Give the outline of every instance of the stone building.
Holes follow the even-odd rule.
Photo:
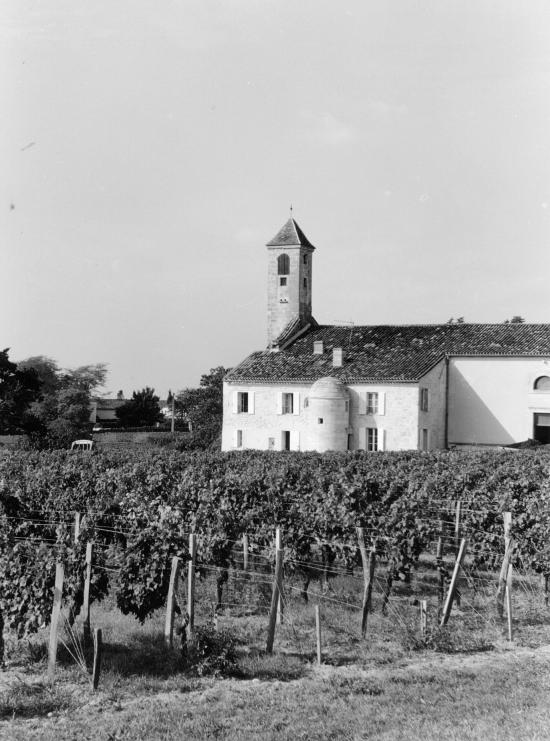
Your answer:
[[[312,316],[312,262],[315,249],[292,217],[267,245],[268,273],[267,349],[252,353],[227,375],[224,382],[224,418],[221,449],[326,450],[428,450],[459,446],[503,446],[531,439],[550,444],[550,324],[469,324],[356,326],[350,327],[319,325]]]

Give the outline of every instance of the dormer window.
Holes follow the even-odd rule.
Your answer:
[[[290,271],[290,262],[288,254],[280,254],[277,260],[278,266],[278,275],[289,275]]]
[[[534,390],[550,392],[550,376],[542,376],[537,378],[534,384]]]

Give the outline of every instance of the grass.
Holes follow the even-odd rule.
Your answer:
[[[218,618],[218,631],[204,630],[202,642],[217,649],[209,654],[224,660],[208,667],[208,651],[189,652],[185,663],[179,651],[167,649],[162,638],[164,615],[161,611],[140,626],[133,618],[121,615],[111,600],[93,607],[93,625],[103,628],[104,658],[99,692],[90,692],[89,678],[61,648],[54,688],[42,682],[46,666],[45,633],[28,642],[8,642],[8,670],[0,683],[0,738],[53,741],[77,738],[128,739],[211,739],[367,739],[434,738],[533,739],[550,737],[550,725],[546,713],[550,671],[550,652],[539,647],[550,643],[550,616],[535,582],[518,583],[515,604],[515,642],[512,649],[504,642],[505,624],[495,619],[491,590],[465,591],[460,609],[455,609],[447,629],[437,629],[437,607],[431,591],[430,574],[423,573],[411,585],[397,584],[386,617],[380,613],[380,587],[374,596],[374,611],[369,617],[366,641],[359,636],[360,613],[361,579],[339,576],[321,606],[324,666],[317,667],[313,605],[305,606],[298,594],[299,582],[288,580],[283,624],[277,627],[274,655],[265,655],[265,645],[269,589],[232,581],[226,593],[226,606]],[[213,580],[198,583],[196,624],[203,627],[213,619]],[[424,638],[419,633],[418,607],[413,604],[412,597],[429,598],[429,631]],[[228,679],[203,676],[206,670],[230,675]]]

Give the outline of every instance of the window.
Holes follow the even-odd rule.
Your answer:
[[[294,409],[293,406],[293,393],[282,393],[282,414],[293,414]]]
[[[426,413],[429,409],[429,390],[426,388],[420,388],[420,410]]]
[[[345,401],[345,411],[348,412],[349,412],[349,401]]]
[[[378,414],[379,403],[378,392],[367,392],[366,403],[366,414]]]
[[[375,428],[367,428],[367,452],[374,452],[378,451],[378,430]]]
[[[238,413],[248,413],[248,392],[238,392],[237,409]]]
[[[303,285],[304,289],[307,289],[307,278],[304,277],[303,280]]]
[[[429,432],[427,428],[423,428],[421,431],[421,450],[425,451],[429,450]]]
[[[279,281],[279,285],[282,286],[286,286],[287,284],[287,277],[280,277]]]
[[[318,424],[323,424],[323,418],[318,418]]]
[[[238,448],[242,448],[243,444],[243,431],[241,430],[237,430],[236,439],[236,447]]]
[[[308,256],[309,255],[305,254],[303,256],[303,264],[306,265],[307,265],[308,261]]]
[[[308,408],[309,404],[309,399],[310,398],[306,397],[304,399],[304,408]]]
[[[550,377],[546,376],[541,376],[535,381],[534,386],[534,390],[546,391],[550,391]]]
[[[289,275],[290,271],[290,262],[288,254],[282,254],[277,258],[278,270],[278,275]]]

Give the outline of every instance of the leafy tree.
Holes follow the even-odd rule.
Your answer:
[[[518,315],[514,315],[510,320],[506,319],[503,324],[520,323],[525,323],[525,319],[522,316]]]
[[[20,362],[19,367],[31,372],[39,379],[40,395],[30,406],[30,413],[35,423],[33,438],[35,443],[42,446],[66,446],[70,441],[89,430],[90,405],[92,392],[104,385],[107,371],[104,364],[87,365],[72,369],[61,370],[53,359],[43,356],[35,356]]]
[[[30,404],[40,396],[40,383],[38,375],[31,369],[22,369],[8,359],[9,347],[0,352],[0,434],[14,434],[33,430],[36,425],[36,421],[30,412]]]
[[[208,374],[202,374],[199,388],[187,388],[177,394],[176,401],[176,415],[189,421],[196,446],[206,448],[218,439],[221,433],[223,416],[223,379],[229,369],[219,366],[210,370]]]
[[[131,399],[116,409],[116,415],[123,427],[131,427],[152,426],[163,419],[159,403],[159,397],[155,395],[153,388],[146,387],[140,391],[134,391]]]

